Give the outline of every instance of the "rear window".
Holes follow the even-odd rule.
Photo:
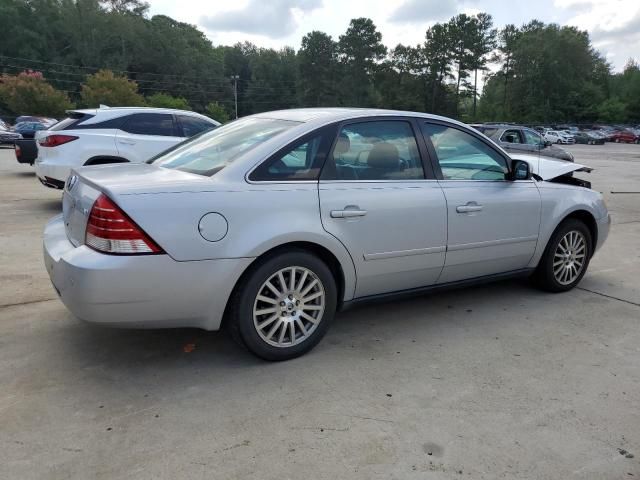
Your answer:
[[[208,176],[215,174],[238,157],[254,148],[258,145],[299,124],[300,122],[252,117],[248,117],[227,124],[188,140],[162,154],[149,162],[161,167],[175,169],[197,174]]]
[[[56,123],[48,129],[54,131],[67,130],[76,125],[82,121],[93,117],[93,115],[86,114],[82,113],[71,113],[68,117]]]

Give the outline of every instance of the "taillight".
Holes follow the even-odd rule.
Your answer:
[[[42,138],[38,140],[39,145],[45,147],[54,147],[65,144],[78,139],[77,136],[57,134],[53,134],[46,137]]]
[[[17,145],[15,145],[15,154],[18,159],[21,157],[21,147]]]
[[[109,198],[102,193],[94,203],[90,212],[85,235],[85,244],[97,251],[112,254],[158,254],[164,252],[154,241]]]

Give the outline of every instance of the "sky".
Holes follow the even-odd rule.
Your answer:
[[[383,43],[391,48],[399,43],[414,45],[423,42],[426,29],[434,23],[445,21],[455,14],[485,12],[491,14],[497,27],[510,23],[521,25],[533,19],[578,27],[589,32],[594,46],[603,53],[616,71],[621,71],[630,56],[640,60],[640,0],[248,0],[236,0],[232,2],[217,2],[201,0],[149,0],[151,15],[162,14],[195,25],[206,34],[215,45],[231,45],[237,42],[250,41],[259,46],[277,48],[288,46],[298,49],[302,36],[313,30],[325,31],[336,40],[346,30],[351,19],[364,16],[372,19],[383,36]]]

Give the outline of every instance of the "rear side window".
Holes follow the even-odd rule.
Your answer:
[[[501,141],[507,143],[515,144],[519,144],[523,143],[519,131],[514,129],[515,130],[506,130],[501,137]]]
[[[168,136],[176,136],[174,125],[173,116],[169,114],[147,113],[131,114],[126,121],[122,129],[129,133],[143,135]]]
[[[214,124],[203,119],[196,117],[185,115],[177,115],[177,118],[181,127],[182,135],[180,136],[187,137],[191,137],[200,133],[204,131],[209,130],[215,128]]]
[[[389,180],[416,180],[425,178],[424,171],[416,140],[410,122],[393,120],[356,123],[347,125],[342,128],[323,174],[323,180],[360,180],[364,181]]]

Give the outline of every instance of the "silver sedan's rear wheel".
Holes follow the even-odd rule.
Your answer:
[[[324,261],[311,253],[300,249],[292,249],[288,251],[281,251],[259,260],[243,277],[231,300],[228,320],[232,335],[258,357],[268,360],[285,360],[304,354],[315,346],[325,334],[335,313],[337,302],[337,291],[336,282],[332,272]]]
[[[554,255],[553,270],[554,276],[557,282],[562,285],[569,285],[575,281],[580,275],[584,269],[587,251],[587,244],[585,236],[579,230],[572,230],[564,235],[558,244]]]
[[[262,284],[255,299],[253,309],[253,320],[256,330],[261,338],[270,345],[277,347],[289,347],[303,342],[313,334],[324,314],[326,294],[322,282],[314,272],[307,268],[300,266],[294,266],[280,269]]]
[[[592,235],[586,224],[575,218],[569,218],[557,227],[550,239],[536,270],[534,277],[540,287],[550,292],[560,292],[570,290],[578,284],[586,272],[592,253]]]

